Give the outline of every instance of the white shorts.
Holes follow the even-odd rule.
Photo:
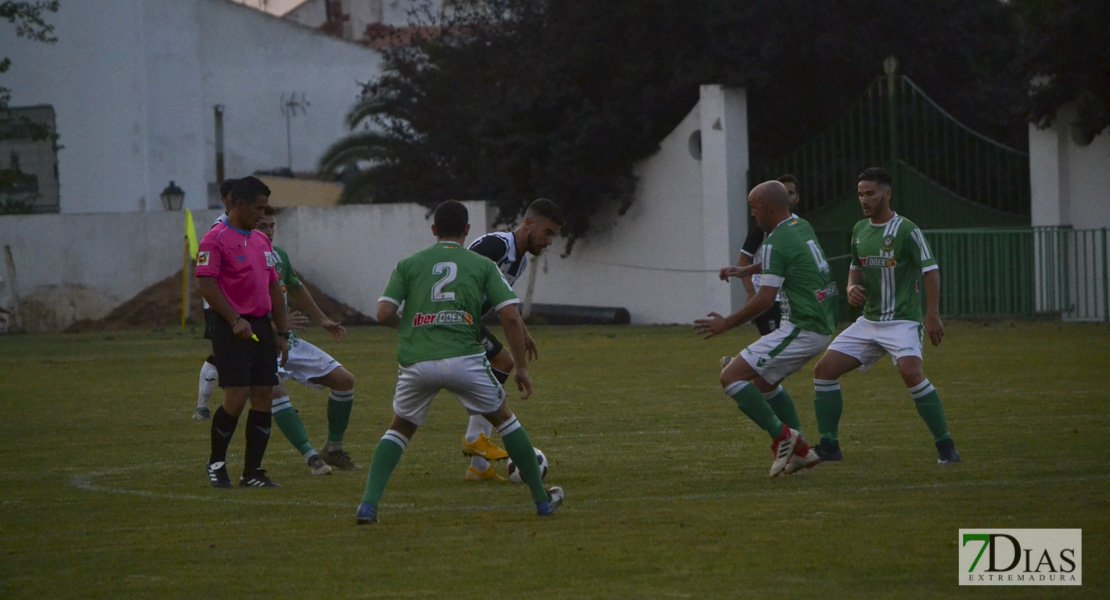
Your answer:
[[[439,391],[445,389],[454,395],[471,415],[493,413],[500,409],[505,400],[504,389],[493,375],[488,361],[484,353],[476,355],[418,362],[408,367],[400,367],[393,405],[396,415],[419,426],[423,425],[428,410],[433,399]]]
[[[798,328],[792,324],[784,323],[781,328],[761,337],[755,342],[741,351],[740,355],[767,383],[776,384],[802,368],[809,360],[823,352],[829,342],[830,336]]]
[[[314,389],[326,389],[326,387],[315,383],[309,380],[316,378],[324,377],[336,369],[341,367],[341,364],[328,354],[312,344],[302,339],[294,338],[289,340],[290,347],[287,361],[284,366],[280,365],[280,355],[279,359],[278,374],[282,382],[291,378],[301,384]]]
[[[861,362],[861,370],[866,370],[873,366],[884,354],[889,354],[896,365],[899,358],[907,356],[922,357],[923,327],[921,323],[903,320],[876,322],[860,317],[833,340],[828,349],[853,357]]]

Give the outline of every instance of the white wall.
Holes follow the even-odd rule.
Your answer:
[[[1075,142],[1069,128],[1076,115],[1074,106],[1061,107],[1051,127],[1041,130],[1031,124],[1029,129],[1032,200],[1032,225],[1037,226],[1072,226],[1078,229],[1110,227],[1110,129],[1105,130],[1088,145],[1079,147]]]
[[[3,216],[0,222],[0,306],[14,306],[11,295],[17,292],[23,325],[30,331],[57,331],[80,319],[99,319],[146,288],[182,270],[185,213],[161,211],[141,213]],[[298,271],[324,291],[370,316],[395,264],[404,257],[435,242],[425,208],[410,204],[288,209],[279,218],[277,244],[289,252]],[[472,225],[471,239],[486,232],[487,215],[485,202],[467,202]],[[220,211],[208,210],[194,212],[197,235],[202,237]],[[15,271],[13,279],[4,266],[4,246],[11,250]]]
[[[746,232],[747,121],[744,92],[723,90],[718,86],[702,86],[700,102],[660,144],[660,151],[637,166],[638,186],[635,203],[623,217],[610,216],[598,224],[610,227],[603,233],[580,241],[566,259],[551,254],[536,262],[542,271],[536,282],[534,302],[623,307],[629,310],[634,324],[689,322],[713,310],[727,315],[743,303],[743,287],[721,282],[717,275],[720,268],[735,263]],[[691,137],[700,135],[701,159],[691,154]]]
[[[57,44],[45,45],[6,35],[0,38],[0,54],[13,60],[5,84],[13,90],[12,106],[47,104],[54,105],[62,149],[59,154],[61,212],[162,211],[159,195],[171,179],[186,191],[186,207],[206,209],[208,184],[216,179],[213,105],[224,105],[226,176],[240,176],[257,170],[283,167],[287,165],[286,124],[279,105],[283,93],[303,92],[311,106],[291,121],[294,171],[311,171],[324,149],[347,132],[342,119],[361,91],[356,82],[368,80],[380,70],[380,56],[374,51],[326,36],[227,0],[86,0],[62,3],[58,12],[47,17],[56,27]]]
[[[419,205],[407,204],[381,204],[287,209],[281,212],[275,242],[288,252],[296,269],[324,292],[373,317],[377,301],[384,289],[392,270],[401,259],[434,243],[429,210]],[[468,208],[471,226],[468,242],[486,233],[489,220],[486,202],[464,202]]]

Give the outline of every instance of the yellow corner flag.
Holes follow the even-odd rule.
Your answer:
[[[188,249],[190,258],[194,260],[196,259],[198,251],[198,243],[193,218],[190,210],[186,209],[186,226],[185,235],[188,242]]]

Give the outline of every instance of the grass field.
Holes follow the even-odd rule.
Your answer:
[[[754,328],[702,342],[685,327],[536,327],[542,359],[532,367],[536,395],[510,404],[553,464],[548,482],[565,487],[568,502],[553,519],[539,520],[522,485],[463,483],[466,460],[458,450],[466,415],[452,397],[442,394],[395,473],[383,500],[379,526],[353,525],[372,450],[389,422],[395,373],[395,332],[378,328],[357,329],[339,346],[316,334],[307,336],[340,359],[359,381],[347,448],[364,469],[315,479],[275,427],[265,465],[282,490],[210,490],[203,469],[208,450],[208,425],[191,422],[197,372],[208,346],[195,331],[0,337],[0,471],[3,476],[0,518],[0,598],[516,598],[556,594],[570,598],[1103,598],[1110,595],[1110,467],[1110,328],[1090,325],[950,323],[943,347],[927,349],[926,372],[940,391],[963,462],[951,468],[937,465],[932,440],[889,361],[842,380],[846,400],[841,432],[845,462],[770,481],[768,441],[719,390],[718,357],[735,353],[754,338]],[[1083,588],[958,588],[958,528],[1083,528]],[[318,448],[325,438],[325,394],[292,386],[292,396]],[[786,384],[808,430],[813,430],[811,366]],[[232,443],[232,476],[242,463],[242,426]]]

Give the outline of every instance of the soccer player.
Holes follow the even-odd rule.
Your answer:
[[[858,368],[868,369],[886,354],[890,355],[913,399],[918,413],[932,433],[941,465],[957,463],[960,459],[950,435],[939,395],[924,373],[922,359],[923,334],[927,334],[934,347],[942,342],[944,330],[939,314],[940,275],[937,263],[919,228],[914,223],[890,210],[892,178],[884,168],[869,168],[858,176],[857,192],[864,218],[854,226],[851,246],[852,258],[847,289],[849,303],[854,307],[864,306],[862,316],[834,340],[814,369],[815,409],[820,440],[815,449],[822,461],[841,461],[843,457],[838,442],[838,429],[843,403],[839,377]],[[922,321],[919,274],[923,276],[927,298],[925,315]]]
[[[218,375],[216,367],[214,354],[210,354],[202,365],[199,375],[198,396],[197,404],[191,419],[195,421],[204,421],[212,418],[208,403],[215,388]],[[226,210],[212,224],[210,229],[226,222],[228,213],[231,208],[230,194],[237,179],[229,178],[220,183],[221,202]],[[202,299],[205,322],[204,339],[211,339],[211,323],[218,318],[211,310],[207,301]]]
[[[541,198],[531,203],[525,213],[524,220],[513,232],[493,232],[480,237],[469,246],[471,250],[494,261],[511,287],[524,274],[528,266],[528,255],[538,256],[552,243],[566,221],[561,210],[552,200]],[[483,415],[471,415],[463,441],[463,453],[472,457],[464,479],[477,482],[504,480],[488,462],[507,458],[507,453],[491,441],[493,426]],[[498,339],[484,326],[480,326],[479,340],[484,348],[493,374],[501,384],[505,383],[514,367],[512,356]],[[524,334],[524,345],[530,361],[538,358],[537,346],[525,327]],[[487,299],[482,306],[483,316],[493,309]]]
[[[506,404],[504,389],[493,375],[483,347],[478,342],[480,310],[484,299],[489,301],[501,319],[515,366],[512,376],[523,400],[531,395],[532,387],[527,368],[523,322],[516,306],[520,302],[494,263],[462,247],[469,229],[467,207],[456,201],[445,201],[434,210],[432,231],[438,243],[399,261],[376,308],[379,323],[399,329],[398,360],[400,367],[393,405],[394,419],[374,450],[363,497],[356,514],[357,524],[375,523],[382,494],[411,437],[423,422],[434,396],[443,388],[453,393],[470,414],[482,414],[496,427],[512,460],[518,465],[540,516],[551,516],[565,499],[561,487],[544,488],[536,455],[528,434]],[[403,303],[404,315],[398,312]]]
[[[694,330],[708,339],[745,323],[769,309],[781,288],[786,325],[760,338],[725,365],[720,374],[720,382],[726,394],[734,399],[741,411],[772,437],[771,449],[774,459],[770,472],[771,478],[814,466],[820,461],[800,433],[801,426],[792,398],[780,385],[783,380],[825,349],[835,326],[836,287],[813,229],[806,221],[792,215],[786,186],[776,180],[758,184],[749,195],[750,209],[760,228],[769,233],[759,250],[762,273],[760,290],[739,310],[726,318],[715,312],[694,322]]]
[[[737,266],[742,268],[752,264],[757,252],[763,241],[768,234],[761,230],[753,220],[749,220],[748,233],[738,259]],[[781,298],[777,295],[773,306],[766,312],[752,319],[761,335],[767,335],[781,326]],[[796,216],[796,208],[800,200],[797,178],[791,174],[785,174],[777,179],[787,188],[792,216]],[[746,292],[747,298],[751,299],[755,295],[760,283],[760,275],[758,273],[740,278]],[[723,365],[727,364],[728,360],[722,359]]]
[[[344,435],[349,423],[354,396],[354,377],[335,359],[314,345],[290,332],[288,361],[278,368],[280,382],[273,388],[272,399],[273,420],[292,445],[299,451],[314,475],[330,475],[332,466],[342,470],[353,470],[358,466],[343,449]],[[290,378],[310,388],[330,389],[327,403],[328,433],[322,457],[311,445],[303,422],[292,405],[284,382]],[[328,318],[318,306],[305,286],[301,283],[286,252],[275,244],[276,266],[285,295],[292,298],[298,307],[305,309],[309,317],[326,330],[340,343],[347,332],[342,325]],[[256,230],[265,235],[273,242],[276,234],[276,210],[271,207],[259,221]]]
[[[211,428],[211,452],[207,467],[208,479],[214,488],[231,488],[226,468],[226,451],[245,405],[251,403],[247,418],[245,465],[239,484],[243,487],[280,487],[267,477],[261,465],[270,434],[272,387],[277,384],[277,364],[279,349],[282,363],[288,356],[287,316],[270,240],[263,235],[254,235],[252,230],[267,208],[270,190],[257,178],[247,177],[236,182],[231,194],[233,204],[226,223],[211,229],[199,243],[196,272],[201,292],[218,318],[213,321],[211,338],[219,376],[219,384],[225,391],[224,403],[213,414]],[[277,332],[268,320],[272,311]]]

